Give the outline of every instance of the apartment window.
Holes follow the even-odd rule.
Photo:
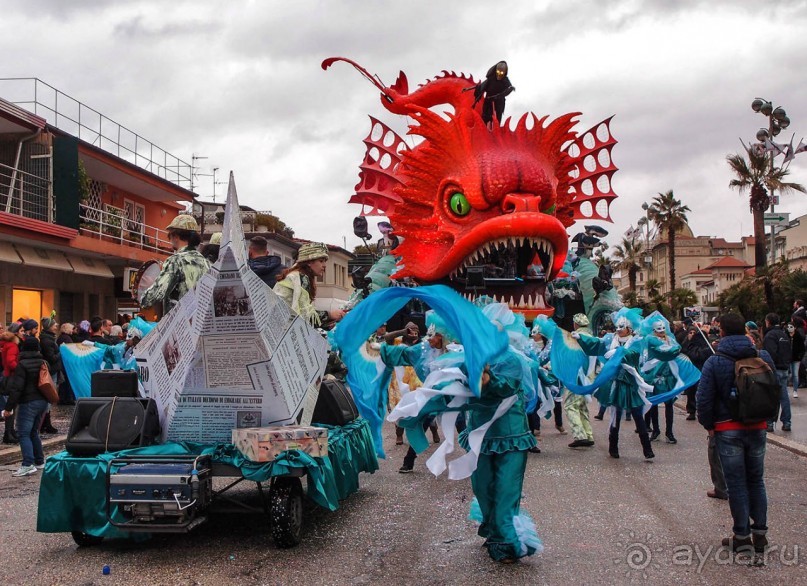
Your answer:
[[[126,219],[126,231],[136,234],[143,234],[145,217],[145,207],[130,200],[126,199],[124,202],[124,216]]]
[[[335,265],[335,284],[340,287],[345,288],[347,279],[347,271],[345,266],[339,265]]]

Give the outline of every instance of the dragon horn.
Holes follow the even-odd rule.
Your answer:
[[[342,57],[332,57],[324,60],[321,65],[322,69],[326,70],[335,63],[340,61],[345,62],[351,65],[362,75],[386,96],[388,95],[388,88],[385,87],[376,76],[371,75],[367,70],[352,60]]]

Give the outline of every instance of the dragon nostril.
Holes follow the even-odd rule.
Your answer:
[[[507,194],[502,201],[501,208],[505,214],[521,212],[540,212],[541,196],[537,196],[529,193],[516,193],[514,194]]]

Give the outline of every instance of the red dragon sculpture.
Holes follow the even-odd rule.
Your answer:
[[[617,169],[611,161],[611,150],[616,143],[610,132],[610,118],[579,135],[573,131],[578,113],[566,114],[551,121],[525,113],[511,129],[510,118],[488,130],[481,118],[481,103],[474,108],[473,77],[446,72],[409,93],[407,78],[402,71],[393,86],[387,87],[355,62],[336,56],[321,63],[324,70],[339,60],[351,64],[381,91],[381,104],[390,112],[411,118],[408,134],[422,138],[413,148],[387,126],[371,116],[372,130],[365,140],[366,153],[360,168],[360,180],[349,202],[362,204],[362,215],[386,215],[403,241],[394,251],[400,259],[394,278],[409,277],[420,283],[445,282],[466,295],[490,295],[531,317],[552,312],[545,299],[545,283],[559,274],[568,250],[567,227],[581,219],[610,221],[609,206],[615,196],[610,181]],[[450,105],[454,110],[441,116],[430,109],[440,105]]]

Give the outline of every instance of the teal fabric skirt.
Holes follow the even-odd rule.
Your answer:
[[[626,411],[641,407],[645,404],[640,394],[636,383],[631,377],[629,381],[622,378],[624,374],[620,373],[616,380],[611,384],[600,388],[595,391],[594,395],[601,404],[608,407],[613,406],[619,409]]]
[[[287,475],[294,469],[304,468],[308,479],[307,496],[318,505],[330,510],[337,510],[340,501],[359,489],[358,473],[363,472],[373,473],[379,468],[369,425],[365,419],[358,419],[342,427],[326,426],[329,430],[328,458],[316,458],[295,450],[282,452],[274,462],[256,463],[245,460],[232,444],[206,445],[187,442],[163,444],[82,458],[63,452],[47,459],[40,486],[37,522],[37,532],[63,532],[78,531],[100,537],[126,537],[130,534],[118,529],[108,521],[106,513],[106,474],[112,458],[127,455],[163,455],[210,454],[214,462],[235,466],[246,480],[264,482],[274,477]],[[123,516],[114,507],[112,513],[116,521],[124,522]]]

